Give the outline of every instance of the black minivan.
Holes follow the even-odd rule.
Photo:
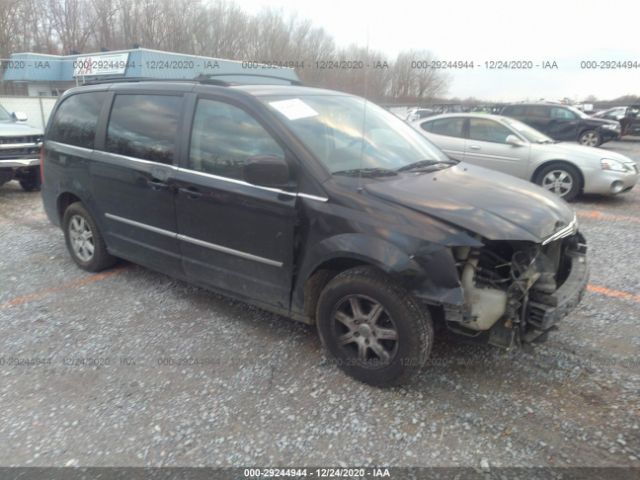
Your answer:
[[[338,92],[291,85],[215,85],[205,81],[181,82],[144,81],[93,85],[70,89],[59,99],[46,129],[42,168],[44,208],[51,222],[62,227],[71,257],[83,270],[100,271],[122,258],[251,303],[294,319],[316,325],[321,339],[338,366],[358,380],[383,387],[411,380],[426,365],[435,332],[452,332],[467,338],[505,347],[540,339],[580,301],[587,279],[586,246],[571,208],[563,200],[532,184],[489,170],[451,160],[401,119],[364,99]]]
[[[619,138],[621,134],[621,127],[619,122],[611,120],[590,117],[578,109],[568,105],[537,103],[533,104],[519,104],[507,105],[502,109],[501,114],[521,121],[542,132],[557,141],[575,141],[586,146],[596,147],[606,142]]]

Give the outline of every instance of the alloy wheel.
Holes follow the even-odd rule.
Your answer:
[[[548,172],[544,177],[542,183],[542,187],[562,197],[563,197],[569,192],[570,192],[573,186],[573,178],[567,171],[556,169]]]
[[[391,362],[397,353],[399,336],[397,328],[390,315],[380,303],[369,297],[362,295],[349,295],[339,302],[334,312],[334,326],[338,343],[348,354],[350,358],[360,363],[372,365],[385,365]]]
[[[71,246],[75,255],[83,262],[89,262],[92,258],[94,254],[95,248],[93,233],[89,224],[84,217],[78,215],[74,215],[70,218],[68,229]]]
[[[598,145],[598,139],[599,141],[598,134],[595,132],[587,132],[581,136],[580,141],[581,144],[587,146],[594,147]]]

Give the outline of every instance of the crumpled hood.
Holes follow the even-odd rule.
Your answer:
[[[406,173],[390,180],[367,183],[364,187],[367,192],[379,198],[419,211],[476,233],[489,240],[518,240],[540,242],[575,219],[573,209],[562,199],[533,184],[502,173],[464,163],[432,173]]]
[[[7,136],[22,136],[43,135],[43,130],[35,128],[28,125],[13,122],[5,123],[0,121],[0,136],[6,137]]]

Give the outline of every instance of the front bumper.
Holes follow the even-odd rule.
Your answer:
[[[32,167],[39,166],[40,162],[39,158],[23,158],[19,159],[0,160],[0,168],[17,168]]]
[[[600,194],[605,195],[614,195],[626,192],[632,189],[638,182],[640,178],[640,169],[637,165],[633,171],[625,172],[618,172],[603,170],[594,170],[589,173],[585,172],[585,184],[583,189],[584,193]]]
[[[524,341],[531,341],[552,328],[575,308],[583,298],[589,278],[589,269],[586,257],[586,252],[576,252],[566,253],[571,264],[569,274],[565,281],[553,294],[537,295],[533,291],[527,305]]]
[[[616,140],[620,138],[621,134],[621,129],[612,129],[602,128],[603,127],[599,128],[599,132],[603,143]]]

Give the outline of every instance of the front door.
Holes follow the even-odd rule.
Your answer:
[[[248,110],[214,97],[198,99],[195,108],[187,158],[177,173],[176,182],[176,211],[185,273],[195,282],[282,308],[288,309],[292,281],[294,237],[297,216],[295,188],[284,190],[251,185],[243,180],[243,168],[248,159],[268,155],[286,157],[285,150]]]
[[[169,184],[177,168],[174,164],[178,150],[178,129],[183,103],[183,95],[133,94],[116,94],[114,98],[106,129],[106,135],[97,146],[91,165],[91,176],[94,194],[105,218],[107,243],[114,254],[172,275],[182,276],[181,254],[177,234],[174,197]]]
[[[578,133],[578,128],[580,124],[580,120],[577,114],[564,107],[551,107],[550,109],[549,136],[557,140],[564,141],[576,141]]]
[[[550,127],[551,122],[550,113],[550,106],[546,105],[530,105],[525,107],[526,111],[525,117],[520,120],[537,130],[546,134],[554,138],[551,134]]]
[[[503,125],[493,120],[484,118],[469,118],[468,138],[465,154],[465,161],[522,178],[526,178],[528,171],[528,163],[530,148],[528,144],[517,146],[506,143],[506,137],[516,134]]]

